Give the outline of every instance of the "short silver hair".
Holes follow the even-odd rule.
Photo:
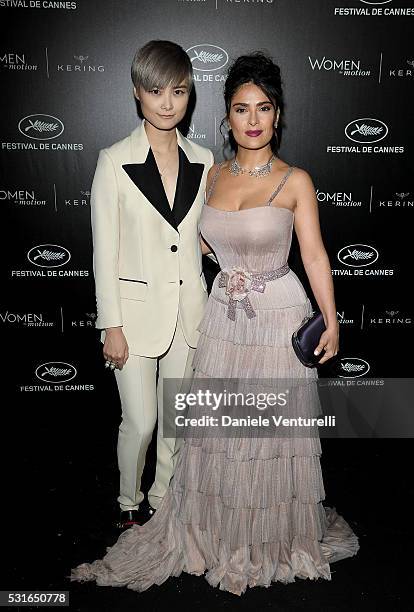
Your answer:
[[[131,76],[134,86],[138,89],[141,85],[147,92],[156,87],[163,89],[169,85],[176,86],[180,85],[183,81],[187,82],[188,91],[191,91],[193,84],[193,71],[191,61],[184,49],[174,42],[161,40],[152,40],[136,51],[131,68]]]

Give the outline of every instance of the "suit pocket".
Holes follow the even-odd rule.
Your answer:
[[[120,288],[120,294],[121,298],[125,299],[141,301],[145,301],[147,298],[148,284],[144,281],[142,281],[133,279],[119,278]]]

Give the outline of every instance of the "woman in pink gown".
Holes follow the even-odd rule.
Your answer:
[[[193,362],[195,379],[244,379],[293,379],[311,383],[317,379],[317,370],[302,366],[291,346],[291,335],[313,308],[299,279],[287,264],[294,226],[298,237],[304,266],[327,327],[318,345],[324,363],[338,352],[338,327],[330,266],[320,233],[317,204],[311,179],[305,171],[288,165],[276,156],[278,124],[283,107],[279,69],[266,55],[256,53],[237,58],[229,72],[225,87],[226,117],[236,149],[235,158],[212,167],[208,179],[208,191],[200,222],[203,253],[214,252],[222,271],[216,276],[200,328],[200,337]],[[77,581],[93,581],[102,586],[123,586],[140,592],[184,572],[204,576],[210,584],[240,596],[249,587],[293,582],[295,578],[331,580],[330,563],[355,555],[359,549],[358,538],[336,509],[322,506],[325,495],[320,463],[321,447],[319,437],[212,437],[208,435],[185,439],[178,456],[175,472],[163,501],[154,516],[142,526],[135,525],[123,533],[102,559],[73,568],[70,578]],[[293,411],[306,416],[319,414],[318,399],[309,383]]]

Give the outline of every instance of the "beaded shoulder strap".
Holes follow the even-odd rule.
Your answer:
[[[279,184],[276,189],[271,195],[268,201],[267,205],[271,206],[271,203],[281,190],[288,179],[294,168],[293,166],[289,166],[289,167],[286,173]]]
[[[207,204],[213,192],[218,176],[224,163],[224,161],[219,164],[211,182],[208,192],[205,199],[205,204]]]

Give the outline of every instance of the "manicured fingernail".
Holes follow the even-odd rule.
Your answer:
[[[319,354],[319,351],[316,349],[315,348],[314,354],[317,355]]]

